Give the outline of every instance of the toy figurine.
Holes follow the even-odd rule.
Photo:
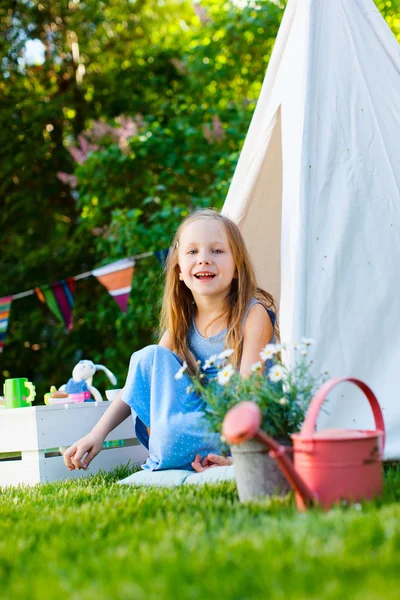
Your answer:
[[[104,365],[95,364],[89,360],[81,360],[74,368],[72,372],[72,378],[65,384],[59,388],[59,391],[64,391],[69,394],[78,394],[82,392],[90,392],[93,396],[96,402],[101,402],[103,399],[100,393],[92,384],[93,375],[100,370],[104,371],[109,379],[112,385],[115,385],[117,381],[115,376]]]

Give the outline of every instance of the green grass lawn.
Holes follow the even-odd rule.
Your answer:
[[[174,489],[140,489],[117,485],[115,481],[128,474],[127,469],[82,480],[55,483],[28,488],[3,488],[0,499],[0,597],[9,600],[88,599],[92,600],[235,599],[316,599],[399,600],[400,593],[400,467],[386,469],[384,499],[360,506],[336,508],[327,513],[314,510],[302,515],[296,512],[292,495],[245,505],[239,503],[234,483],[200,487],[185,486]]]

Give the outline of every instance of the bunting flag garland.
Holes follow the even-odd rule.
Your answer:
[[[11,308],[11,304],[14,296],[9,296],[0,298],[0,354],[3,350],[5,337],[8,325],[9,316]]]
[[[135,262],[134,258],[126,258],[96,269],[92,271],[92,273],[108,291],[110,294],[119,305],[123,313],[125,313],[127,309],[127,305],[131,288],[131,284],[134,271]]]
[[[73,295],[75,288],[75,282],[73,278],[69,278],[69,279],[54,283],[50,285],[35,288],[35,291],[40,301],[47,305],[53,314],[65,325],[68,330],[72,330],[72,310],[74,302]]]
[[[61,280],[55,283],[44,285],[22,292],[0,298],[0,354],[3,350],[11,306],[13,301],[32,295],[37,295],[41,302],[47,306],[59,321],[65,324],[68,330],[72,330],[72,312],[74,301],[75,282],[94,275],[102,284],[119,305],[122,312],[126,312],[136,260],[147,258],[155,256],[164,268],[170,248],[156,251],[149,251],[117,261],[94,270],[85,272],[65,280]]]
[[[154,253],[157,259],[162,267],[165,268],[166,262],[169,252],[170,249],[169,248],[167,249],[159,250]]]

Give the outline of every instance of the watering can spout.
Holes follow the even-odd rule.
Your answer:
[[[270,450],[270,456],[275,459],[291,487],[297,492],[301,499],[303,509],[317,502],[317,497],[309,488],[297,472],[286,454],[286,449],[265,433],[260,429],[261,421],[261,412],[257,405],[252,402],[241,402],[230,410],[225,417],[223,424],[222,431],[223,435],[230,444],[237,444],[254,439],[260,442]]]

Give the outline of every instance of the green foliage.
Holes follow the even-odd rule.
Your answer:
[[[280,345],[268,344],[260,355],[261,360],[253,366],[252,371],[248,377],[244,378],[234,370],[228,358],[230,349],[208,359],[204,365],[199,365],[196,373],[191,378],[193,389],[206,403],[205,416],[211,431],[221,434],[223,421],[227,412],[234,406],[243,401],[253,401],[261,410],[261,429],[271,436],[280,439],[290,439],[290,434],[299,431],[303,422],[309,405],[316,391],[327,378],[327,372],[317,377],[313,375],[311,370],[312,362],[307,355],[312,340],[305,340],[300,344],[296,344],[290,348],[285,344],[285,351],[291,350],[292,356],[290,361],[282,356]],[[217,367],[217,377],[210,380],[206,378],[207,369],[213,365]]]
[[[247,504],[239,504],[234,482],[204,486],[183,486],[174,489],[138,488],[117,485],[115,481],[128,474],[122,471],[28,488],[7,488],[0,494],[0,560],[1,598],[17,600],[73,600],[110,599],[167,600],[240,599],[341,600],[348,597],[357,600],[398,600],[398,556],[400,545],[400,469],[395,467],[386,471],[384,498],[352,507],[337,507],[327,513],[315,510],[300,515],[295,511],[292,493],[286,498],[273,498]]]
[[[375,3],[379,11],[382,15],[393,33],[400,44],[400,0],[374,0]]]
[[[211,18],[202,24],[189,1],[168,0],[158,5],[145,0],[127,3],[121,1],[73,3],[42,1],[15,4],[12,11],[1,7],[3,61],[0,74],[2,132],[0,178],[4,209],[1,214],[3,278],[0,283],[0,296],[75,275],[124,256],[167,248],[176,226],[187,212],[199,206],[222,206],[260,86],[282,12],[274,3],[260,3],[255,11],[212,2],[205,7]],[[74,329],[68,335],[34,296],[14,302],[2,362],[2,376],[28,376],[38,387],[38,399],[52,384],[59,385],[67,380],[76,361],[85,357],[108,364],[122,383],[130,353],[153,340],[157,334],[158,306],[162,283],[162,270],[154,257],[137,263],[128,313],[124,316],[98,282],[90,279],[76,282]],[[112,135],[91,142],[99,147],[78,163],[73,158],[74,148],[81,148],[81,133],[88,139],[97,123],[117,130],[123,119],[132,118],[138,128],[122,147]],[[21,53],[27,38],[43,40],[47,58],[41,66],[21,63]],[[78,185],[73,189],[57,176],[61,172],[76,176]],[[246,37],[260,18],[264,23],[264,31]],[[248,67],[248,77],[238,73]],[[100,388],[105,379],[99,374]]]

